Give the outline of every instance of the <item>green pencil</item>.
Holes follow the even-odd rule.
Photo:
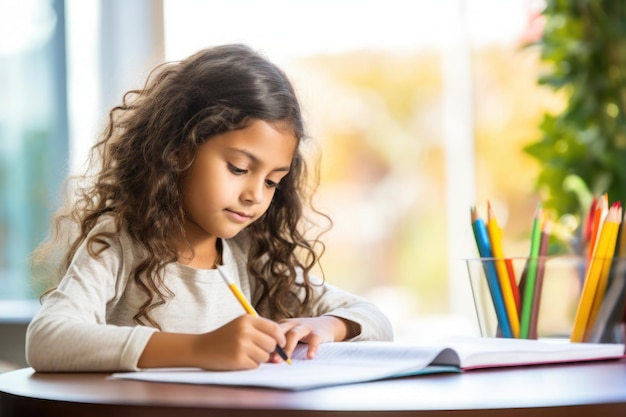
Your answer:
[[[520,338],[528,339],[529,335],[532,311],[534,295],[534,290],[536,282],[538,261],[541,239],[541,224],[542,212],[541,203],[539,203],[533,222],[531,234],[531,240],[530,253],[528,261],[528,267],[527,276],[522,299],[522,307],[520,325]]]

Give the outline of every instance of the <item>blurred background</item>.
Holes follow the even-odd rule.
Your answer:
[[[119,103],[125,90],[141,87],[150,70],[160,62],[181,59],[204,47],[240,41],[260,51],[288,72],[300,97],[312,139],[321,156],[321,183],[315,200],[317,207],[331,216],[335,227],[322,238],[328,247],[322,261],[326,280],[375,301],[391,317],[398,340],[421,340],[479,332],[464,260],[477,256],[468,210],[474,204],[484,216],[488,199],[504,231],[504,248],[509,256],[527,256],[532,218],[542,196],[537,181],[542,165],[524,149],[543,138],[542,123],[547,112],[558,112],[567,104],[564,93],[537,82],[545,68],[539,44],[545,25],[545,1],[529,0],[369,0],[265,1],[137,0],[0,0],[0,344],[0,360],[9,366],[23,366],[23,331],[38,304],[37,298],[43,289],[33,283],[28,264],[29,253],[46,236],[49,216],[59,203],[59,185],[68,174],[79,171],[102,128],[109,109]],[[575,216],[563,220],[572,231],[578,223]]]

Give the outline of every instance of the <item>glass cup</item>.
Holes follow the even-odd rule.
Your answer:
[[[499,284],[500,294],[504,294],[498,273],[504,267],[511,286],[508,299],[514,301],[521,329],[524,314],[526,310],[526,332],[520,332],[528,338],[558,338],[567,339],[571,337],[579,303],[586,278],[588,261],[586,257],[574,256],[548,256],[536,258],[518,257],[502,259],[490,258],[471,258],[466,261],[480,332],[483,337],[504,337],[503,326],[499,323],[496,311],[498,303],[494,301],[488,277],[496,280]],[[585,328],[585,342],[612,342],[624,343],[624,327],[623,320],[625,292],[626,257],[608,259],[592,259],[606,268],[604,276],[600,273],[595,288],[601,290],[603,296],[599,305],[590,309],[588,324]],[[535,271],[534,276],[535,286],[539,293],[535,296],[534,291],[528,292],[528,283],[533,281],[531,269]],[[533,296],[529,308],[523,309],[525,296]],[[502,295],[503,303],[499,305],[501,310],[507,311],[506,296]],[[519,295],[516,300],[516,290]]]

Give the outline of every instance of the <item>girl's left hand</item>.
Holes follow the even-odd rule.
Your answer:
[[[321,316],[312,318],[298,318],[286,319],[279,321],[279,325],[285,334],[286,342],[284,349],[285,353],[290,357],[299,342],[303,342],[308,344],[307,357],[313,359],[321,343],[345,340],[348,327],[346,322],[342,319],[332,316]],[[279,362],[282,360],[275,352],[270,359],[271,362]]]

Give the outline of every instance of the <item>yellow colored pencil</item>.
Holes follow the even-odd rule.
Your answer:
[[[594,253],[590,261],[585,278],[580,298],[576,312],[570,340],[573,342],[583,342],[588,325],[592,307],[605,260],[611,245],[611,238],[613,234],[610,227],[605,227],[611,222],[607,221],[609,214],[600,227],[596,245],[594,245]],[[611,218],[614,218],[614,214],[611,214]]]
[[[506,310],[513,335],[514,338],[519,338],[520,332],[520,323],[517,306],[511,285],[511,282],[506,264],[502,246],[502,233],[489,201],[488,203],[488,215],[487,228],[499,282],[501,287]]]
[[[609,237],[609,245],[600,275],[597,289],[595,293],[584,339],[586,342],[588,339],[588,333],[593,327],[601,306],[605,293],[612,264],[612,260],[615,252],[616,243],[622,215],[621,214],[621,207],[617,206],[614,206],[609,214],[605,225],[608,229]]]
[[[244,309],[246,313],[256,317],[260,316],[256,311],[236,285],[225,273],[218,264],[217,268],[220,274],[227,285],[230,289],[233,294]],[[276,345],[276,351],[279,356],[287,363],[291,366],[291,361],[282,348],[278,345]]]

